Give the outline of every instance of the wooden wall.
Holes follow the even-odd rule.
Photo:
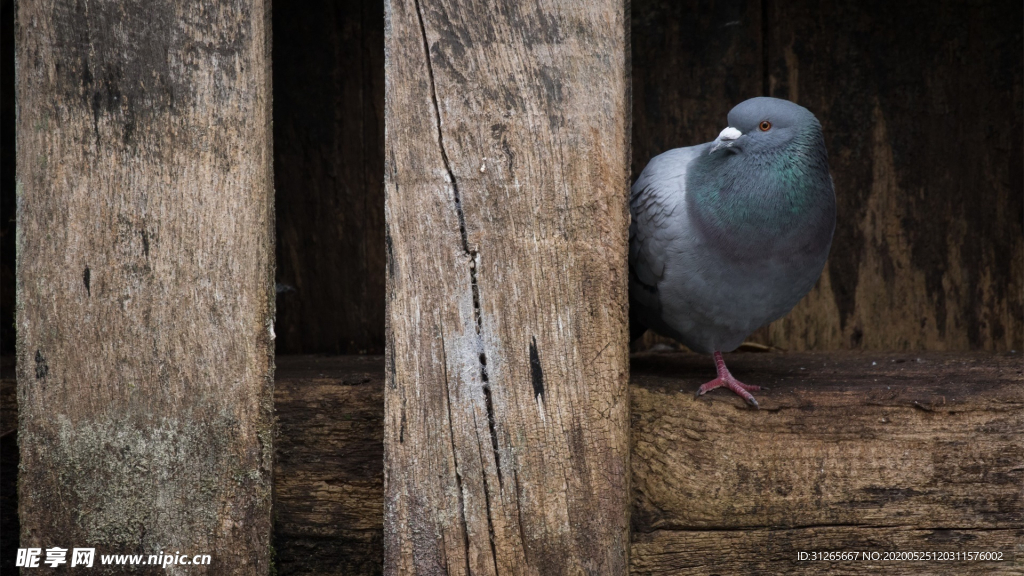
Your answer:
[[[858,2],[841,5],[766,0],[693,2],[637,0],[633,3],[634,174],[657,152],[712,139],[723,126],[730,106],[746,98],[767,93],[796,100],[818,114],[825,126],[839,201],[839,222],[831,260],[819,286],[793,314],[757,335],[759,341],[790,349],[1007,349],[1024,347],[1022,117],[1021,4],[1013,3]],[[380,352],[383,348],[383,5],[375,1],[278,5],[274,14],[275,183],[277,192],[278,352]],[[13,147],[7,145],[13,110],[4,97],[2,346],[13,352]],[[4,86],[13,86],[11,50],[4,50]],[[3,2],[5,27],[14,18],[10,0]]]
[[[274,4],[274,131],[277,220],[277,353],[383,353],[384,344],[384,205],[383,186],[384,100],[383,3],[357,0],[339,1],[319,0],[297,4],[278,2]]]
[[[1005,350],[1021,348],[1024,337],[1024,224],[1024,175],[1022,171],[1022,7],[1020,3],[885,1],[833,3],[762,1],[692,2],[637,0],[633,4],[634,174],[638,174],[650,157],[665,150],[712,140],[724,126],[728,110],[743,99],[765,94],[794,100],[816,113],[824,126],[838,201],[838,224],[829,263],[819,284],[789,316],[758,332],[753,340],[787,349]]]

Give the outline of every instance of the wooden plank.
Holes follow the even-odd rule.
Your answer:
[[[921,1],[898,2],[876,1],[851,3],[766,2],[770,94],[797,101],[817,114],[823,125],[837,194],[838,223],[830,259],[819,285],[791,314],[760,335],[761,341],[791,349],[865,348],[878,350],[943,349],[1021,350],[1024,344],[1024,68],[1020,65],[1024,44],[1020,29],[1024,8],[1020,3],[943,2],[941,6]]]
[[[1024,392],[1020,355],[847,353],[735,354],[729,360],[740,376],[773,387],[760,393],[763,410],[751,411],[730,394],[714,393],[695,400],[691,394],[713,369],[706,356],[692,355],[635,355],[632,387],[633,505],[632,574],[788,573],[843,574],[855,573],[954,574],[1021,573],[1024,556],[1024,445]],[[275,544],[280,574],[380,574],[383,562],[383,485],[382,470],[384,361],[383,357],[281,357],[275,392],[280,429],[275,477]],[[800,551],[956,552],[1001,551],[1004,562],[960,561],[910,562],[903,561],[799,562]]]
[[[297,2],[277,2],[274,6],[274,158],[277,217],[277,281],[279,285],[276,347],[279,354],[314,353],[384,353],[384,292],[385,276],[383,164],[384,158],[384,90],[383,3],[363,0]]]
[[[189,567],[194,574],[266,574],[269,568],[272,456],[273,318],[273,208],[270,136],[269,6],[263,2],[189,3],[157,0],[140,5],[68,3],[32,0],[18,3],[16,31],[18,78],[17,366],[21,465],[19,504],[22,547],[94,547],[100,553],[210,554],[213,565]]]
[[[386,198],[388,266],[387,372],[385,438],[385,573],[512,574],[625,573],[628,547],[628,440],[626,264],[629,125],[627,47],[628,16],[622,1],[518,3],[399,0],[386,4]]]
[[[985,355],[979,354],[736,354],[728,361],[739,379],[771,387],[759,395],[761,411],[746,410],[741,400],[721,393],[696,399],[691,395],[712,369],[706,357],[694,355],[635,356],[632,364],[633,572],[641,574],[706,574],[712,569],[727,573],[787,573],[802,567],[813,573],[840,574],[873,569],[874,564],[798,563],[796,551],[1001,551],[1003,563],[884,563],[885,569],[905,574],[1009,573],[1022,567],[1024,551],[1016,548],[1024,535],[1024,394],[1020,354]]]
[[[384,363],[382,356],[356,356],[334,357],[289,356],[278,359],[275,392],[275,406],[280,430],[275,443],[274,508],[274,541],[277,573],[284,575],[314,574],[344,576],[381,574],[383,567],[383,450]]]
[[[967,527],[1014,528],[1021,520],[1021,493],[1008,487],[1019,486],[1024,458],[1024,419],[1019,357],[1015,355],[945,357],[934,355],[737,355],[730,358],[730,369],[739,377],[771,387],[759,412],[735,412],[744,405],[723,394],[698,399],[676,392],[692,392],[695,386],[681,384],[682,377],[698,385],[710,370],[706,357],[691,355],[635,358],[633,372],[634,437],[634,526],[658,529],[674,526],[725,528],[835,524],[941,526],[967,521]],[[968,493],[961,490],[965,483],[975,484]]]

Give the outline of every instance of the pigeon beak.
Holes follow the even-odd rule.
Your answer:
[[[740,131],[732,127],[726,127],[719,135],[714,142],[714,144],[709,152],[709,154],[713,153],[720,149],[731,147],[742,134]]]

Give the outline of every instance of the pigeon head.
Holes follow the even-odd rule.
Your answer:
[[[728,114],[728,127],[722,131],[711,147],[710,154],[722,151],[732,154],[742,154],[759,155],[782,149],[795,140],[803,140],[820,138],[821,127],[814,115],[803,107],[789,101],[767,97],[757,97],[745,101],[735,106]]]
[[[731,243],[748,248],[736,248],[735,253],[741,254],[751,246],[786,242],[791,230],[797,230],[811,222],[833,222],[822,228],[830,237],[835,219],[835,202],[824,139],[820,124],[811,112],[796,104],[775,98],[760,97],[744,101],[733,108],[728,116],[729,126],[687,167],[687,198],[696,222],[710,235],[720,239],[723,244]]]

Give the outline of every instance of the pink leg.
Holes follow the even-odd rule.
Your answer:
[[[715,351],[714,355],[718,376],[716,379],[707,382],[700,387],[697,392],[697,396],[703,395],[709,391],[724,386],[743,398],[751,406],[758,408],[759,406],[756,400],[750,392],[760,390],[760,386],[743,384],[734,378],[726,367],[721,351]]]

